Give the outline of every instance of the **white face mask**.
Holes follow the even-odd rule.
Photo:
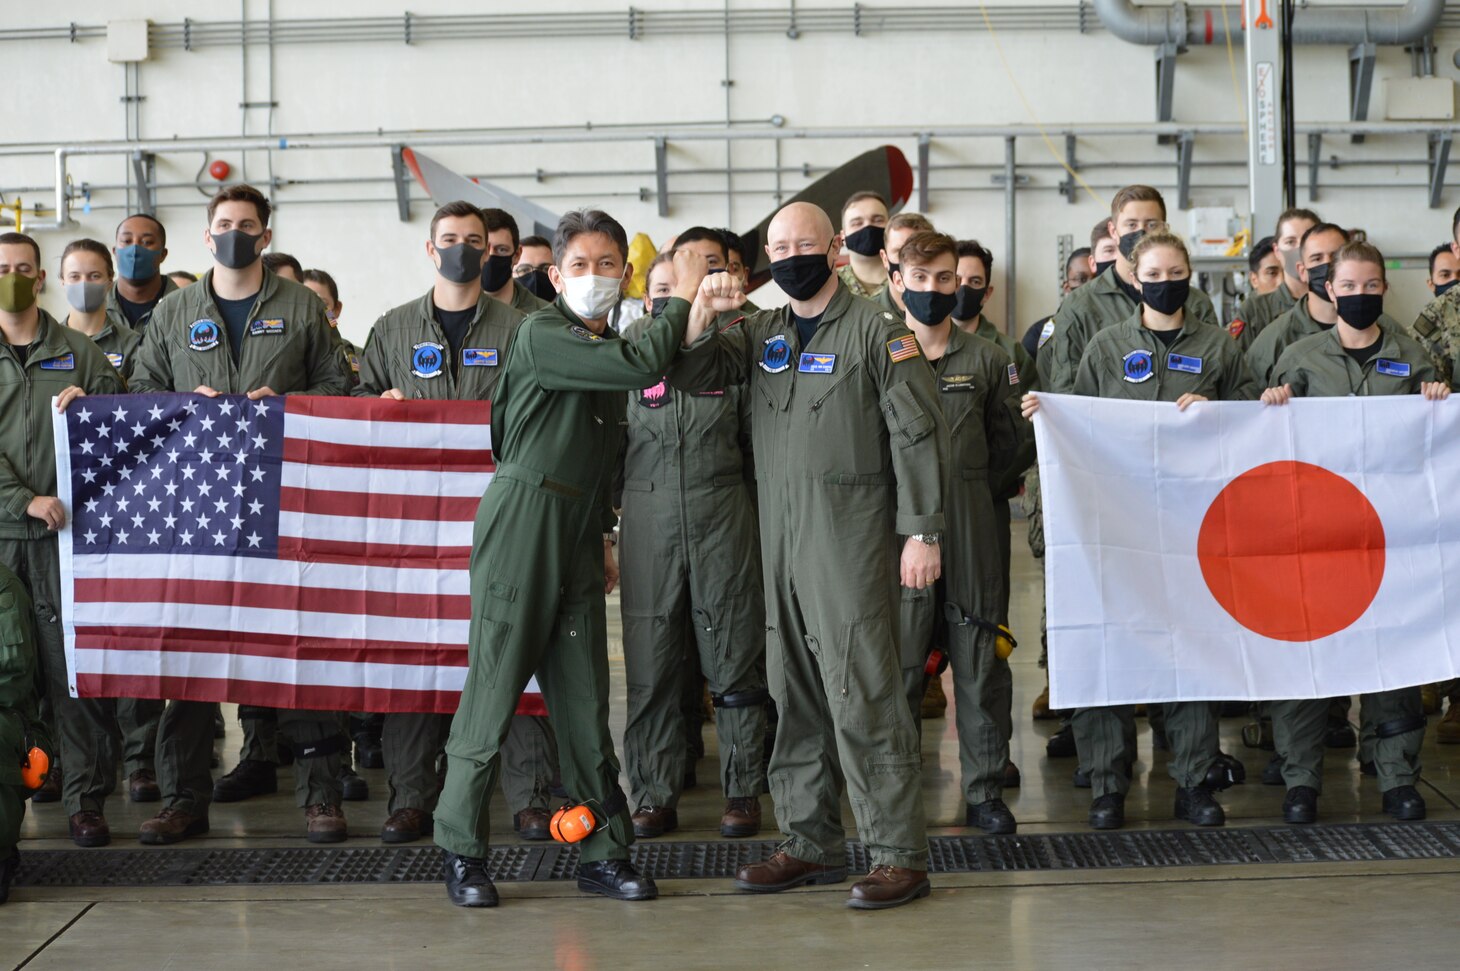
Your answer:
[[[564,301],[573,312],[585,320],[597,320],[606,318],[620,298],[622,283],[621,278],[590,275],[563,278],[564,288],[563,293]]]

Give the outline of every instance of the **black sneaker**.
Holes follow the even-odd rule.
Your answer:
[[[243,760],[232,770],[223,776],[214,784],[213,797],[214,802],[228,802],[241,801],[256,796],[276,793],[278,789],[275,764],[259,760]]]
[[[1261,780],[1263,785],[1272,786],[1284,785],[1285,781],[1282,773],[1283,761],[1281,756],[1274,754],[1262,771]]]
[[[496,907],[499,902],[497,891],[489,875],[486,859],[461,856],[444,850],[445,885],[452,903],[461,907]]]
[[[356,734],[353,739],[355,752],[355,762],[360,768],[375,769],[384,768],[383,746],[380,736],[367,731],[363,731]]]
[[[1004,802],[997,797],[975,805],[969,805],[966,810],[965,826],[976,827],[991,835],[1010,834],[1016,832],[1017,825],[1015,817]]]
[[[1072,757],[1076,755],[1076,744],[1072,725],[1064,725],[1048,738],[1046,745],[1046,755],[1050,758],[1059,758]]]
[[[1426,805],[1424,799],[1414,786],[1404,785],[1383,792],[1383,810],[1397,820],[1406,821],[1422,820],[1426,818]]]
[[[1220,750],[1216,759],[1206,774],[1203,786],[1212,791],[1222,791],[1234,785],[1246,783],[1246,767],[1240,760]]]
[[[1199,826],[1220,826],[1225,824],[1225,812],[1209,790],[1200,786],[1187,788],[1178,788],[1176,792],[1174,815],[1178,818]]]
[[[1283,803],[1282,810],[1284,821],[1291,824],[1310,824],[1317,820],[1317,810],[1318,792],[1312,787],[1300,785],[1288,790]]]
[[[607,860],[580,864],[577,885],[580,891],[626,901],[651,900],[656,898],[658,893],[656,884],[652,879],[640,873],[629,860]]]
[[[1092,803],[1089,812],[1089,825],[1096,830],[1110,830],[1122,828],[1125,822],[1124,809],[1125,796],[1117,793],[1109,793],[1095,799]]]
[[[1345,718],[1339,719],[1330,719],[1325,729],[1324,743],[1327,748],[1350,748],[1357,744],[1357,736],[1352,723]]]

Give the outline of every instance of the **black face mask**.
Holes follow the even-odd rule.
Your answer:
[[[889,261],[888,266],[888,278],[890,283],[892,273],[900,273],[900,262],[893,262]]]
[[[972,320],[978,317],[987,294],[987,287],[976,289],[970,286],[964,285],[959,287],[955,294],[955,303],[951,315],[958,320]]]
[[[556,299],[557,293],[546,270],[537,269],[516,278],[518,284],[540,299],[550,302]]]
[[[1441,297],[1455,287],[1457,283],[1460,283],[1460,277],[1445,283],[1436,285],[1434,292],[1435,297]]]
[[[904,305],[913,318],[925,325],[933,325],[943,322],[952,312],[957,299],[956,294],[946,294],[935,290],[921,291],[905,289],[902,296]]]
[[[671,296],[652,297],[651,302],[650,315],[656,317],[661,316]]]
[[[1375,325],[1383,312],[1383,295],[1363,293],[1337,297],[1336,304],[1338,315],[1343,322],[1356,329],[1365,330]]]
[[[883,249],[886,228],[880,226],[868,225],[846,236],[844,241],[848,250],[862,256],[875,256]]]
[[[263,234],[251,235],[239,230],[233,230],[211,236],[215,245],[215,257],[222,266],[236,270],[240,270],[250,266],[261,257],[256,247]]]
[[[1097,261],[1095,264],[1095,275],[1099,275],[1103,273],[1115,264],[1116,260],[1110,260],[1106,261]]]
[[[1190,287],[1190,278],[1183,279],[1141,283],[1142,302],[1157,312],[1169,316],[1174,314],[1183,307],[1189,295]]]
[[[833,273],[827,259],[828,253],[795,255],[770,263],[770,269],[773,281],[793,300],[806,300],[816,295]]]
[[[1325,285],[1329,277],[1331,264],[1325,264],[1307,268],[1309,291],[1325,302],[1332,302]]]
[[[441,261],[438,271],[443,278],[455,284],[465,284],[480,278],[483,272],[482,260],[485,250],[472,247],[469,243],[464,242],[445,248],[437,248],[436,252]]]
[[[486,262],[481,271],[482,285],[484,290],[490,293],[496,292],[504,287],[511,278],[511,256],[493,255],[488,257]]]
[[[1119,237],[1118,244],[1119,251],[1123,257],[1129,260],[1131,254],[1134,248],[1145,235],[1145,229],[1140,229],[1124,234]]]

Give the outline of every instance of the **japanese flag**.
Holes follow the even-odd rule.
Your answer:
[[[1460,666],[1460,403],[1430,403],[1418,396],[1308,399],[1273,408],[1256,402],[1198,403],[1181,412],[1172,404],[1042,394],[1035,422],[1045,521],[1051,706],[1062,708],[1159,701],[1317,698],[1385,690],[1454,678]]]

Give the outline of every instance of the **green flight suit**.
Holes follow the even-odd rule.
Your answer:
[[[1360,367],[1340,344],[1337,329],[1308,336],[1286,348],[1274,369],[1273,386],[1290,385],[1295,397],[1419,394],[1423,383],[1445,380],[1426,348],[1385,317],[1377,325],[1381,334],[1378,354]],[[1381,792],[1417,783],[1421,771],[1419,755],[1425,733],[1420,686],[1361,695],[1360,738],[1365,754],[1372,753]],[[1276,751],[1283,761],[1284,784],[1290,788],[1303,784],[1322,792],[1323,742],[1331,699],[1269,701]]]
[[[624,753],[634,806],[676,808],[686,768],[683,664],[686,626],[692,627],[701,670],[709,682],[719,743],[721,789],[727,798],[760,796],[764,783],[765,684],[765,618],[750,444],[750,389],[735,385],[692,394],[672,389],[664,381],[628,395],[622,482],[620,557],[625,663],[628,692]],[[624,330],[626,339],[637,339],[653,322],[644,317]],[[699,703],[698,679],[692,692]]]
[[[1114,265],[1088,283],[1066,296],[1055,316],[1054,333],[1050,342],[1041,352],[1038,359],[1042,388],[1054,393],[1071,393],[1086,346],[1099,331],[1127,320],[1140,309],[1139,301],[1124,289]],[[1193,285],[1185,305],[1186,320],[1218,326],[1218,320],[1209,297]],[[1047,357],[1051,360],[1047,378],[1043,365]]]
[[[767,670],[779,717],[769,782],[786,852],[800,860],[840,866],[846,857],[840,802],[844,785],[872,864],[924,869],[928,866],[919,732],[904,697],[898,641],[901,537],[944,530],[943,483],[949,442],[932,375],[904,323],[839,285],[807,347],[802,348],[789,306],[754,314],[741,325],[705,334],[669,368],[670,384],[691,392],[749,383],[767,609]]]
[[[225,334],[224,318],[214,301],[211,269],[198,283],[170,294],[155,308],[136,356],[131,388],[136,393],[189,392],[204,384],[224,394],[242,394],[266,386],[279,394],[342,395],[348,390],[338,340],[328,323],[322,302],[310,289],[265,271],[249,320],[279,322],[266,328],[245,327],[236,362]],[[159,722],[157,762],[164,804],[204,818],[212,798],[211,753],[215,705],[209,702],[171,701]],[[279,710],[278,729],[291,742],[295,752],[296,800],[301,807],[318,804],[339,806],[341,755],[348,746],[339,713],[303,710]],[[212,322],[212,340],[194,340],[195,324]],[[297,757],[306,748],[318,754]]]
[[[1460,286],[1434,299],[1420,312],[1410,331],[1410,335],[1419,341],[1429,355],[1444,380],[1451,382],[1452,386],[1460,377]]]
[[[22,761],[29,752],[27,741],[43,750],[53,761],[55,751],[39,713],[39,699],[44,687],[35,628],[34,605],[19,577],[4,565],[0,565],[0,862],[15,855],[27,799],[33,791],[23,786],[21,775]]]
[[[106,322],[102,329],[95,337],[91,338],[124,380],[129,380],[133,369],[135,352],[142,339],[141,333],[130,327],[121,313],[108,311],[106,318]],[[67,321],[61,320],[62,325],[67,325]]]
[[[1011,735],[1012,674],[1007,660],[997,657],[993,634],[971,622],[952,623],[945,614],[945,604],[956,606],[959,615],[996,624],[1007,624],[1007,577],[998,536],[1000,521],[989,484],[1015,456],[1023,436],[1007,403],[1017,400],[1019,389],[1010,356],[998,345],[951,325],[948,346],[941,359],[930,363],[950,438],[945,505],[946,524],[942,578],[933,588],[902,590],[901,636],[903,643],[904,684],[911,713],[917,718],[925,689],[924,661],[935,646],[948,655],[953,673],[956,723],[965,800],[972,806],[1000,796]],[[1007,543],[1007,521],[1002,525]]]
[[[33,497],[58,495],[51,399],[72,384],[91,394],[118,394],[124,391],[123,381],[91,339],[58,323],[47,311],[39,310],[39,331],[23,365],[14,348],[0,339],[0,446],[0,563],[16,573],[28,587],[35,612],[41,666],[54,719],[63,773],[63,803],[68,816],[84,810],[102,812],[106,797],[114,788],[118,757],[115,699],[70,697],[61,616],[60,562],[57,535],[25,512]]]
[[[580,844],[583,862],[626,858],[634,834],[608,727],[608,678],[603,535],[617,523],[611,507],[612,479],[621,444],[626,392],[657,383],[683,338],[690,305],[674,297],[637,342],[626,341],[610,329],[598,336],[560,300],[552,307],[530,315],[519,328],[493,395],[493,444],[497,468],[477,513],[471,561],[472,608],[467,679],[446,746],[448,774],[435,817],[435,842],[446,850],[467,857],[486,857],[490,835],[488,803],[500,769],[501,749],[523,688],[535,671],[558,739],[565,788],[597,813],[601,826]]]
[[[112,320],[118,320],[140,334],[144,332],[156,310],[156,306],[146,312],[133,324],[126,315],[119,298],[119,283],[114,283],[108,292],[106,304],[107,317]],[[161,278],[162,283],[158,295],[158,302],[168,295],[181,289],[168,275],[162,273]]]
[[[1250,293],[1238,307],[1232,320],[1228,325],[1228,331],[1243,352],[1248,352],[1260,336],[1273,323],[1297,303],[1301,302],[1301,298],[1295,297],[1284,280],[1277,289],[1266,294]],[[1261,375],[1254,371],[1255,375],[1261,380]]]
[[[1170,345],[1164,344],[1155,333],[1142,327],[1139,310],[1122,322],[1106,328],[1092,338],[1081,361],[1073,389],[1075,394],[1132,400],[1173,402],[1188,392],[1214,400],[1252,400],[1260,393],[1237,347],[1224,330],[1198,323],[1184,325]],[[1073,724],[1081,767],[1090,772],[1094,798],[1113,793],[1124,796],[1130,789],[1129,765],[1135,761],[1134,705],[1076,709]],[[1180,788],[1199,787],[1219,754],[1218,717],[1212,702],[1164,703],[1165,729],[1172,749],[1168,770]]]
[[[1309,336],[1329,332],[1333,325],[1320,324],[1310,315],[1308,297],[1304,296],[1288,310],[1273,320],[1246,352],[1246,360],[1249,369],[1262,388],[1272,387],[1277,362],[1288,347]],[[1387,329],[1399,330],[1400,324],[1385,313],[1379,320],[1379,324]]]
[[[389,311],[374,323],[362,354],[360,383],[351,393],[373,398],[394,387],[412,399],[449,400],[490,400],[523,314],[483,293],[463,339],[460,352],[452,358],[446,336],[435,318],[432,292]],[[390,790],[389,814],[408,807],[431,813],[439,794],[436,761],[449,727],[449,716],[430,713],[389,713],[383,719],[382,740]],[[513,812],[527,808],[548,809],[547,796],[556,766],[540,757],[553,751],[550,732],[541,716],[516,715],[503,752],[503,786]],[[426,376],[412,363],[416,347],[431,346],[445,365]],[[546,743],[539,746],[532,740],[545,735]]]

